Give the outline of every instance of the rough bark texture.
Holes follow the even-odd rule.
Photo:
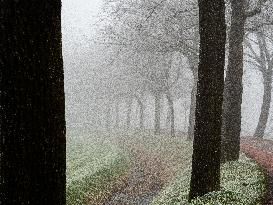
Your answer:
[[[155,134],[160,134],[160,118],[161,112],[160,114],[161,110],[160,99],[160,94],[161,93],[157,92],[155,94],[155,113],[154,126],[154,130]]]
[[[175,122],[174,109],[174,105],[173,101],[169,92],[167,92],[166,96],[168,103],[170,114],[170,119],[171,135],[173,137],[175,137]]]
[[[65,125],[64,82],[61,39],[61,1],[51,1],[42,0],[38,1],[1,1],[1,50],[2,51],[0,64],[1,68],[1,107],[0,111],[1,121],[1,174],[0,203],[8,205],[34,204],[47,205],[65,205],[65,186],[66,182],[65,171],[66,166],[65,161],[66,152]]]
[[[244,8],[245,0],[231,0],[232,13],[231,20],[231,25],[229,37],[229,49],[228,64],[226,73],[225,84],[224,98],[223,109],[223,116],[222,139],[222,161],[225,162],[225,161],[238,160],[239,156],[240,146],[241,118],[241,108],[243,87],[242,83],[243,69],[243,48],[244,32],[245,16],[244,14],[245,10]]]
[[[221,142],[222,108],[224,84],[225,45],[226,39],[225,10],[225,4],[224,0],[216,0],[212,1],[198,0],[199,10],[200,54],[200,58],[198,70],[198,78],[196,102],[196,117],[193,147],[192,168],[189,199],[190,200],[198,196],[201,196],[209,192],[219,190],[220,186],[220,154]]]
[[[265,38],[262,33],[258,33],[257,37],[258,39],[259,48],[260,52],[260,56],[261,62],[260,62],[262,70],[263,82],[264,89],[262,105],[258,123],[254,135],[254,137],[263,138],[264,136],[265,131],[269,115],[271,100],[272,96],[271,95],[272,87],[273,67],[273,61],[270,57],[269,52],[267,49],[266,45]]]

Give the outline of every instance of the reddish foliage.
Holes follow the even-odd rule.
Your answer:
[[[269,140],[257,139],[243,139],[242,142],[241,146],[241,150],[263,167],[268,173],[268,193],[264,203],[266,205],[273,205],[273,194],[272,190],[273,178],[273,141]]]
[[[268,151],[263,150],[260,148],[256,148],[255,145],[249,144],[244,143],[244,144],[241,145],[241,150],[252,158],[263,167],[268,171],[272,173],[273,173],[273,153],[272,153]]]

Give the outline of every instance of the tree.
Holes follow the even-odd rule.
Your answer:
[[[61,1],[1,1],[1,25],[3,37],[2,39],[1,70],[1,189],[1,203],[6,204],[40,204],[65,205],[65,184],[66,180],[65,171],[65,151],[66,147],[65,130],[65,124],[64,83],[61,38]]]
[[[189,0],[185,2],[177,1],[162,1],[158,2],[154,1],[136,1],[138,2],[116,0],[112,1],[107,0],[105,10],[111,15],[107,15],[107,23],[103,30],[104,36],[102,41],[110,46],[118,46],[127,52],[131,49],[133,52],[126,59],[125,66],[130,58],[138,59],[140,55],[143,58],[152,57],[146,60],[151,62],[148,69],[144,68],[137,60],[134,70],[140,70],[139,73],[144,82],[151,85],[149,90],[155,98],[155,127],[157,131],[160,130],[160,116],[159,99],[162,94],[167,95],[171,87],[167,85],[164,75],[161,75],[166,66],[157,64],[156,60],[162,58],[164,63],[164,56],[177,52],[182,56],[189,59],[190,68],[193,73],[194,84],[192,92],[192,101],[189,131],[190,135],[192,135],[194,120],[195,99],[196,91],[197,74],[198,48],[197,44],[199,37],[198,33],[197,14],[197,10],[196,1]],[[168,97],[169,106],[171,107],[172,103]],[[171,131],[174,127],[174,123],[171,123]],[[172,87],[176,83],[170,83]],[[150,72],[142,72],[142,70],[148,71]],[[184,67],[181,64],[180,69]],[[152,79],[152,75],[156,76]]]
[[[221,130],[222,104],[223,100],[224,80],[225,50],[226,36],[225,13],[225,4],[224,0],[207,1],[199,0],[198,3],[199,7],[200,51],[198,74],[197,94],[196,99],[196,114],[193,148],[192,167],[189,200],[212,191],[217,191],[220,187],[220,164]]]
[[[239,157],[240,143],[241,121],[241,114],[242,92],[243,87],[242,83],[243,69],[243,42],[244,38],[245,10],[245,0],[231,0],[231,7],[232,11],[231,20],[231,26],[229,36],[229,50],[228,65],[226,73],[225,84],[225,88],[223,110],[223,118],[222,141],[222,161],[237,160]]]
[[[242,0],[231,0],[231,7],[232,11],[231,18],[231,24],[229,36],[229,51],[228,64],[226,73],[225,84],[223,111],[222,143],[222,160],[223,162],[235,160],[239,160],[240,144],[241,122],[241,108],[243,88],[242,78],[243,76],[243,42],[245,35],[245,26],[246,22],[249,18],[254,17],[261,13],[263,5],[268,0],[258,0],[255,8],[251,10],[248,9],[250,1]]]
[[[266,28],[260,28],[254,32],[256,37],[256,41],[249,39],[246,44],[250,51],[250,53],[248,56],[250,60],[248,61],[256,69],[261,72],[263,80],[264,91],[262,105],[258,123],[255,131],[254,136],[255,137],[263,138],[269,116],[270,107],[271,99],[272,86],[273,70],[273,55],[270,51],[269,47],[273,42],[273,38],[269,35],[273,30],[268,28],[269,32],[265,32]],[[253,43],[259,48],[258,53],[254,50]]]

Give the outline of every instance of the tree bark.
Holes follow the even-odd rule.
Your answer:
[[[193,146],[192,168],[190,188],[189,199],[190,200],[196,197],[201,196],[209,192],[219,190],[220,186],[220,161],[222,108],[224,84],[225,45],[226,39],[225,10],[225,4],[224,0],[218,0],[210,1],[198,0],[199,10],[199,21],[200,43],[200,49],[198,73],[198,79],[196,101],[196,116]]]
[[[174,107],[173,100],[172,100],[169,92],[167,92],[166,97],[168,102],[170,113],[170,120],[171,132],[171,136],[174,137],[175,137],[175,120],[174,111]]]
[[[197,74],[194,74],[193,72],[194,78],[193,87],[191,93],[191,102],[190,107],[189,120],[189,124],[187,133],[188,133],[187,139],[189,140],[193,140],[194,133],[195,117],[196,98],[197,90],[197,83],[198,79]]]
[[[0,190],[1,204],[16,204],[65,205],[65,190],[66,178],[65,174],[66,164],[65,112],[64,83],[61,38],[61,0],[51,1],[41,0],[39,1],[1,1],[1,47],[2,54],[0,63],[1,67],[1,107],[0,111],[1,121],[1,186]]]
[[[161,93],[157,92],[155,94],[155,116],[154,127],[154,131],[156,135],[159,134],[160,134],[160,118],[161,112],[160,114],[161,110],[160,99],[160,94]]]
[[[229,37],[229,49],[228,64],[226,73],[224,97],[223,112],[222,142],[222,158],[221,156],[223,162],[235,160],[239,160],[240,143],[241,121],[241,108],[243,87],[242,83],[243,69],[243,48],[245,16],[245,0],[231,0],[232,13],[231,20],[231,25]]]

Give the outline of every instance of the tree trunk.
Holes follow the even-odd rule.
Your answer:
[[[118,130],[119,126],[120,117],[119,114],[119,103],[120,102],[116,101],[115,106],[116,119],[115,124],[115,126]]]
[[[61,38],[61,0],[51,1],[39,0],[41,1],[1,1],[1,32],[2,36],[1,49],[1,99],[1,149],[1,204],[38,204],[65,205],[66,163],[65,113],[64,84]]]
[[[189,119],[188,134],[187,139],[189,140],[193,140],[194,133],[195,117],[196,98],[197,90],[197,81],[198,79],[197,74],[192,74],[194,75],[194,79],[193,86],[191,93],[191,101],[190,108]]]
[[[243,87],[242,83],[243,69],[243,48],[244,32],[245,16],[244,14],[245,10],[244,8],[245,0],[231,0],[232,13],[231,20],[231,25],[229,37],[229,49],[228,64],[226,73],[224,97],[223,112],[222,142],[222,162],[236,160],[240,159],[239,158],[240,144],[241,120],[241,108]]]
[[[142,103],[140,106],[140,125],[139,125],[141,130],[144,130],[144,107]]]
[[[172,100],[169,92],[168,91],[166,95],[168,103],[170,112],[170,120],[171,132],[171,136],[174,137],[175,137],[175,122],[174,109],[173,100]]]
[[[106,111],[105,117],[106,117],[105,121],[105,125],[106,131],[110,132],[108,131],[110,131],[111,124],[110,126],[111,122],[111,102],[109,99],[109,101],[106,106],[107,106],[105,111]]]
[[[160,99],[160,94],[161,93],[157,92],[155,94],[155,116],[154,127],[154,131],[156,135],[159,134],[160,134],[160,118],[161,112],[160,114],[161,110]]]
[[[260,116],[259,119],[258,124],[255,131],[254,136],[255,137],[259,138],[263,138],[267,123],[269,116],[270,106],[271,100],[272,82],[272,68],[271,70],[267,70],[269,71],[267,75],[264,75],[264,90],[263,99]]]
[[[201,196],[209,192],[219,190],[220,186],[220,161],[222,108],[224,84],[225,45],[226,39],[225,10],[225,4],[224,0],[207,1],[199,0],[198,3],[199,7],[200,51],[199,58],[200,58],[198,70],[198,82],[197,86],[195,124],[193,147],[192,168],[190,188],[189,199],[190,200],[196,197]]]
[[[140,111],[139,116],[139,124],[140,122],[139,126],[140,130],[144,130],[144,106],[143,102],[139,99],[137,97],[137,101],[139,105],[140,110],[138,111]]]
[[[266,41],[263,32],[259,31],[257,33],[257,38],[259,47],[260,59],[261,59],[260,64],[263,69],[261,70],[262,72],[264,89],[263,100],[260,114],[258,124],[255,131],[254,136],[254,137],[263,138],[264,136],[265,131],[267,123],[269,116],[270,107],[271,99],[272,82],[273,68],[273,61],[271,58],[270,53],[266,45]]]
[[[127,129],[130,129],[131,121],[131,116],[132,106],[133,100],[134,99],[130,98],[127,103],[127,110],[126,125]]]

